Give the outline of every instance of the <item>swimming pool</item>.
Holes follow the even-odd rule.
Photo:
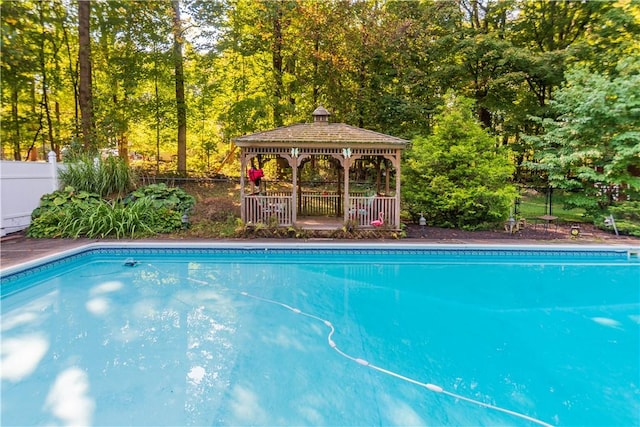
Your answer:
[[[583,247],[516,247],[505,249],[477,246],[271,245],[115,245],[99,244],[2,271],[2,425],[363,425],[638,425],[640,409],[640,265],[637,248]]]

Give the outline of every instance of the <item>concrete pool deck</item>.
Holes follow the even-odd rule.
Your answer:
[[[347,243],[374,244],[392,245],[397,244],[421,244],[430,245],[445,244],[450,245],[455,244],[511,246],[516,245],[577,245],[609,245],[613,247],[621,245],[627,246],[632,245],[640,248],[640,238],[625,236],[614,236],[604,239],[600,238],[580,237],[576,239],[564,238],[551,238],[542,240],[538,239],[534,240],[515,238],[507,234],[502,238],[457,238],[453,236],[447,239],[421,238],[407,238],[395,240],[357,240],[335,239],[192,239],[171,239],[165,238],[133,239],[40,239],[28,238],[22,233],[17,233],[0,238],[0,269],[3,269],[92,243],[104,242],[125,244],[129,242],[158,244],[164,242],[175,244],[180,243],[216,243],[233,242],[237,243],[244,241],[254,244],[262,242],[266,244],[283,242],[300,244],[311,243],[329,243],[338,245]]]

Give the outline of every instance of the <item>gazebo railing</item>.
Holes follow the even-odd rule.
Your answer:
[[[381,196],[371,196],[367,197],[350,197],[349,216],[350,220],[354,221],[357,227],[362,227],[366,228],[373,227],[373,222],[382,219],[385,226],[394,227],[396,223],[395,197]]]
[[[271,218],[276,217],[278,226],[289,226],[293,224],[292,217],[292,196],[273,196],[251,195],[245,197],[244,206],[244,216],[246,224],[253,223],[264,223],[269,224]]]
[[[298,205],[297,216],[336,216],[341,217],[343,214],[343,195],[337,192],[331,191],[303,191],[298,198]],[[287,191],[269,191],[266,194],[270,196],[291,197],[291,192]],[[352,192],[350,197],[365,195],[361,192]]]
[[[312,192],[303,192],[299,201],[299,209],[298,211],[300,215],[315,216],[339,216],[342,211],[343,199],[337,192]]]
[[[254,224],[261,223],[269,224],[274,216],[278,226],[289,226],[293,224],[292,211],[293,198],[291,192],[284,192],[269,192],[265,195],[249,195],[245,197],[243,209],[245,222]],[[351,195],[349,201],[348,218],[353,221],[355,226],[363,228],[374,228],[373,222],[379,220],[382,212],[382,220],[385,227],[394,227],[396,223],[396,198],[392,196],[355,196]],[[343,201],[340,195],[336,193],[309,193],[305,192],[300,195],[297,217],[310,216],[329,216],[340,217],[344,215],[342,208]]]

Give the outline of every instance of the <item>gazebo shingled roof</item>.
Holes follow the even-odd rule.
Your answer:
[[[241,147],[244,143],[281,143],[285,144],[294,143],[333,143],[345,145],[345,143],[362,144],[368,144],[375,143],[399,145],[406,145],[408,141],[400,138],[352,126],[342,123],[330,123],[326,124],[316,123],[306,124],[296,124],[275,129],[235,138],[235,142]]]
[[[343,123],[330,123],[326,124],[312,123],[303,123],[238,137],[234,140],[240,147],[245,143],[281,143],[285,144],[307,142],[314,143],[359,144],[367,144],[374,143],[406,145],[409,141],[393,136],[387,135],[369,130],[347,125]]]
[[[405,146],[409,141],[403,139],[341,123],[329,123],[328,118],[330,114],[324,107],[320,106],[312,113],[315,122],[291,125],[235,138],[234,142],[240,146],[256,143],[281,144],[287,145],[295,143],[350,144],[376,144]]]

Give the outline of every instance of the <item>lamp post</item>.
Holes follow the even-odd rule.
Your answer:
[[[421,230],[421,237],[424,238],[425,236],[426,219],[424,217],[422,211],[420,214],[419,223]]]
[[[190,225],[189,218],[187,214],[188,213],[184,213],[181,218],[182,226],[183,229],[188,229]]]

